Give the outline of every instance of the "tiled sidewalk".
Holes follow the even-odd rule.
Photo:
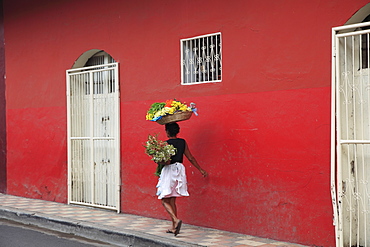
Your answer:
[[[153,237],[163,242],[169,242],[176,243],[180,246],[193,246],[228,247],[230,246],[239,247],[257,246],[262,247],[277,247],[281,246],[302,247],[302,245],[287,243],[229,232],[183,224],[180,234],[176,237],[172,234],[164,233],[170,223],[169,221],[162,220],[126,214],[118,214],[115,212],[87,207],[83,207],[52,202],[0,194],[0,209],[2,210],[27,213],[31,215],[36,215],[45,219],[63,219],[63,221],[81,225],[86,224],[90,226],[102,229],[125,232],[136,233],[149,238]],[[2,217],[0,212],[0,218]]]

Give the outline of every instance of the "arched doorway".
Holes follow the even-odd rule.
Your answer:
[[[331,182],[337,246],[370,246],[370,127],[370,4],[367,4],[352,17],[344,26],[333,28],[332,77],[332,157],[332,178]]]
[[[82,54],[71,69],[66,71],[67,82],[68,158],[68,203],[84,205],[116,210],[119,212],[120,208],[120,129],[119,88],[118,65],[110,55],[100,50],[91,50]]]

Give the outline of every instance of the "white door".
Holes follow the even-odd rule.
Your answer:
[[[370,56],[370,37],[369,32],[370,22],[353,25],[349,25],[333,29],[333,104],[332,131],[333,135],[332,142],[332,165],[332,188],[335,222],[336,226],[337,246],[370,246],[370,78],[369,74]]]
[[[112,209],[119,211],[120,193],[120,158],[119,151],[120,139],[119,122],[120,118],[119,109],[118,63],[111,63],[102,65],[67,70],[68,125],[68,133],[69,203],[80,204],[105,208]]]

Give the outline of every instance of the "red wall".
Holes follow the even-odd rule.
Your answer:
[[[5,89],[5,64],[4,35],[3,12],[3,5],[1,0],[0,1],[0,193],[5,193],[7,185],[6,152],[6,120]]]
[[[155,166],[145,154],[142,146],[148,134],[157,133],[164,139],[163,126],[145,120],[145,113],[153,102],[174,98],[189,102],[196,102],[201,115],[181,124],[181,136],[187,139],[191,150],[203,168],[209,172],[209,178],[202,178],[199,172],[186,162],[191,197],[178,200],[180,217],[187,223],[310,245],[335,246],[330,189],[330,131],[331,27],[342,25],[368,1],[363,0],[293,1],[196,0],[178,1],[161,0],[121,1],[46,1],[18,1],[4,0],[4,15],[6,51],[7,148],[7,185],[9,194],[62,202],[67,200],[66,108],[66,92],[65,72],[82,53],[91,49],[103,49],[120,62],[121,105],[122,187],[122,212],[162,218],[169,218],[155,196],[156,179],[153,175]],[[223,79],[221,83],[187,86],[180,86],[180,39],[214,32],[222,32],[223,50]]]

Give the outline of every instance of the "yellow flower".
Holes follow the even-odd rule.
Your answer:
[[[146,120],[152,120],[154,116],[153,114],[147,114],[146,116]]]
[[[175,112],[175,108],[172,107],[170,108],[168,113],[171,114],[173,114]]]

